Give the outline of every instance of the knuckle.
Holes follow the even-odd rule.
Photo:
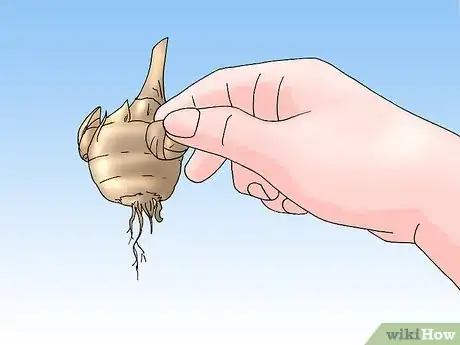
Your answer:
[[[214,70],[211,74],[213,77],[220,77],[224,74],[225,74],[228,69],[227,67],[220,67],[222,68],[218,68]]]
[[[316,68],[323,67],[328,64],[326,61],[318,57],[312,57],[308,59],[308,61],[311,66]]]
[[[236,191],[242,194],[248,195],[248,180],[245,175],[244,172],[244,168],[236,163],[232,163],[231,166],[233,185]]]
[[[233,180],[233,184],[236,191],[242,194],[246,195],[250,194],[248,192],[248,187],[247,183],[244,182],[246,181],[241,181],[241,180],[234,177]]]

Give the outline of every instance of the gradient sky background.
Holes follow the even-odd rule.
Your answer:
[[[170,97],[203,75],[222,66],[289,57],[316,56],[326,59],[394,102],[455,131],[460,132],[460,13],[456,0],[314,1],[282,1],[180,2],[138,1],[134,3],[111,1],[0,1],[0,89],[2,132],[0,139],[1,166],[0,173],[1,208],[0,247],[0,344],[86,344],[267,344],[363,344],[380,322],[409,321],[460,321],[460,293],[421,253],[411,246],[387,244],[364,232],[327,225],[310,217],[292,217],[268,212],[262,205],[233,191],[227,167],[212,180],[198,186],[181,179],[174,197],[164,205],[164,222],[142,240],[149,262],[141,266],[140,281],[136,281],[126,231],[130,210],[105,201],[92,183],[86,166],[77,153],[76,132],[82,120],[98,104],[110,112],[136,95],[146,74],[151,47],[162,37],[169,36],[165,92]]]

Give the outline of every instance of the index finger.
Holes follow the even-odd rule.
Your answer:
[[[226,84],[223,76],[221,70],[217,70],[202,78],[169,100],[156,111],[155,120],[162,120],[171,112],[179,109],[188,108],[197,108],[212,107],[218,104],[225,105],[229,105],[229,98],[226,92]]]
[[[260,75],[260,67],[257,65],[247,65],[220,69],[213,72],[202,78],[169,100],[158,109],[155,115],[155,120],[162,120],[171,112],[179,109],[188,108],[203,108],[223,106],[231,106],[236,107],[250,114],[253,114],[253,97],[255,86]]]

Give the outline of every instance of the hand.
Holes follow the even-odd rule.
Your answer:
[[[186,174],[191,181],[201,182],[212,176],[227,159],[231,160],[235,188],[240,192],[257,198],[274,211],[298,214],[310,213],[329,222],[365,229],[387,241],[413,243],[422,212],[420,185],[429,185],[431,177],[426,172],[427,163],[437,155],[436,147],[431,140],[439,128],[389,102],[331,65],[318,59],[299,59],[220,69],[197,82],[159,108],[155,116],[155,120],[163,120],[170,139],[197,149],[186,167]]]

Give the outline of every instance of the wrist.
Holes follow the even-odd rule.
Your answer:
[[[414,241],[418,248],[460,289],[460,220],[458,216],[460,211],[460,137],[440,127],[432,125],[433,134],[429,148],[426,148],[426,164],[420,172],[424,175],[424,184],[421,188],[420,208],[421,212],[421,218],[414,237]]]

